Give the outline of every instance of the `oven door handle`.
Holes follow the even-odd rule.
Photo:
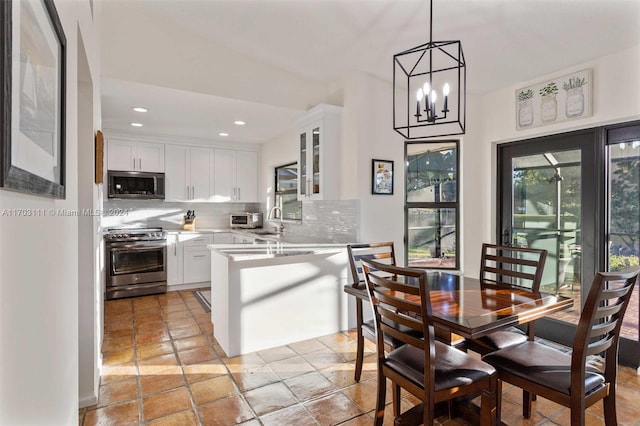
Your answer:
[[[118,243],[110,246],[107,250],[114,252],[121,252],[144,251],[149,251],[161,249],[167,245],[164,243],[159,244],[156,242],[152,243]]]

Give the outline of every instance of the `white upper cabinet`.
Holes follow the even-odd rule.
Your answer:
[[[212,201],[213,175],[212,171],[214,150],[210,148],[198,147],[194,147],[166,144],[166,154],[165,173],[166,201]]]
[[[113,139],[109,139],[107,145],[107,170],[130,171],[155,172],[165,172],[165,157],[164,144],[149,142],[141,142]]]
[[[299,175],[298,190],[298,200],[308,199],[327,200],[339,199],[339,187],[340,169],[339,156],[342,108],[329,105],[318,105],[310,110],[298,120],[298,132],[299,160],[298,171]]]
[[[221,149],[215,149],[214,180],[214,201],[258,202],[257,179],[257,168],[258,164],[257,153],[252,151],[240,151]]]

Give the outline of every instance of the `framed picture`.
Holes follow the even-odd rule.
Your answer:
[[[516,90],[515,94],[516,116],[516,129],[521,130],[592,116],[592,77],[591,68],[580,71]]]
[[[65,199],[65,115],[66,39],[53,0],[13,0],[0,2],[0,39],[4,41],[0,46],[0,152],[0,187],[16,191],[59,199]]]
[[[394,167],[393,161],[374,159],[372,161],[372,194],[376,194],[393,195],[393,165]]]

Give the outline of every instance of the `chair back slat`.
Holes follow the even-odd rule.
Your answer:
[[[424,350],[426,359],[433,344],[434,337],[433,327],[430,323],[431,309],[427,288],[426,271],[383,264],[369,259],[363,259],[362,264],[370,300],[373,309],[378,343],[377,347],[379,359],[384,357],[384,347],[382,343],[385,335],[395,340]],[[424,340],[416,337],[416,333],[410,331],[422,331],[425,336]],[[431,361],[427,358],[425,366],[425,371],[429,371],[428,367]]]
[[[377,308],[386,310],[384,317],[395,323],[405,326],[417,331],[422,331],[422,322],[414,317],[402,313],[398,313],[393,310],[386,307],[381,303]]]
[[[572,359],[572,370],[584,371],[587,356],[597,354],[604,354],[604,373],[615,375],[619,335],[625,313],[630,301],[633,288],[637,280],[640,269],[620,272],[597,273],[592,283],[580,317],[573,346]],[[615,378],[607,377],[608,381]],[[577,387],[580,382],[576,382]]]
[[[484,287],[513,288],[522,288],[538,293],[547,254],[546,250],[507,246],[484,243],[482,246],[482,250],[480,274],[480,280]]]
[[[378,242],[376,243],[360,243],[347,245],[347,248],[349,256],[351,277],[352,277],[352,286],[358,287],[364,284],[364,277],[361,263],[362,259],[375,260],[385,264],[392,265],[396,264],[394,242]]]

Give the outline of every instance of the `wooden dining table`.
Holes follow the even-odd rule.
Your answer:
[[[445,272],[427,272],[433,323],[437,329],[466,338],[475,339],[486,335],[498,330],[527,323],[573,306],[573,299],[558,295],[540,292],[535,293],[522,289],[516,289],[492,288],[490,284],[483,285],[479,279]]]
[[[427,276],[434,328],[439,339],[455,344],[460,337],[473,339],[481,337],[498,330],[527,323],[573,306],[573,299],[557,295],[540,292],[535,293],[519,289],[499,289],[487,284],[483,285],[479,279],[445,272],[428,272]],[[415,424],[423,417],[420,404],[394,420],[394,425]],[[457,403],[455,413],[465,418],[473,424],[478,422],[478,408],[470,404]],[[412,303],[420,303],[419,296],[406,294],[405,298]]]

